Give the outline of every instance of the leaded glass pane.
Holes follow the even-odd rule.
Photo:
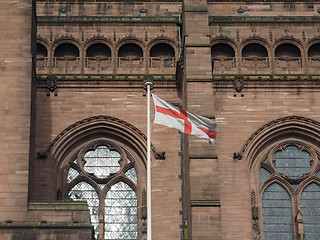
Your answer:
[[[125,174],[126,176],[136,184],[137,184],[137,176],[135,168],[132,168],[128,170]]]
[[[118,161],[120,160],[120,153],[116,151],[111,150],[105,146],[98,146],[95,151],[89,151],[85,153],[84,158],[86,162],[85,166],[84,167],[85,170],[90,173],[94,173],[97,177],[101,178],[105,178],[106,177],[111,173],[115,173],[119,171],[120,169],[120,165]]]
[[[274,183],[267,188],[264,192],[262,198],[263,228],[264,226],[264,240],[293,240],[293,234],[292,213],[290,196],[284,188],[278,184]]]
[[[270,172],[263,168],[260,168],[259,177],[260,186],[267,178],[269,178],[271,174],[270,173]]]
[[[89,207],[91,219],[91,223],[92,223],[95,229],[95,234],[97,239],[98,234],[99,214],[99,200],[98,195],[94,188],[89,184],[85,182],[80,182],[72,188],[68,194],[67,198],[68,200],[81,201],[87,201]]]
[[[136,195],[132,188],[123,182],[119,182],[111,187],[106,196],[105,203],[105,240],[113,240],[124,239],[128,240],[137,239],[137,200]]]
[[[70,167],[67,174],[67,183],[69,183],[76,178],[79,174],[79,172],[73,168],[71,167]]]
[[[320,186],[314,183],[313,183],[309,185],[303,190],[303,191],[301,195],[301,209],[302,217],[304,225],[304,232],[307,240],[319,240],[320,238]]]
[[[297,178],[303,174],[310,172],[311,168],[310,163],[311,157],[309,153],[305,151],[300,150],[295,146],[288,146],[286,149],[279,151],[275,153],[276,167],[277,171],[291,178]]]

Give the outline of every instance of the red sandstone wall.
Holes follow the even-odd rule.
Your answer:
[[[68,88],[58,88],[58,96],[47,96],[45,92],[39,89],[37,99],[38,103],[37,114],[37,151],[45,151],[51,142],[59,133],[70,125],[76,122],[89,117],[100,115],[105,115],[121,119],[133,125],[146,134],[146,97],[143,96],[143,87],[141,82],[141,87],[133,88],[123,87],[111,88],[111,86],[104,86],[92,88],[82,88],[78,87]],[[152,125],[152,143],[158,152],[166,151],[166,160],[156,160],[152,162],[152,176],[153,180],[152,189],[152,194],[153,238],[158,239],[162,238],[169,239],[177,239],[180,235],[180,231],[179,227],[181,220],[179,213],[181,210],[181,202],[179,202],[181,183],[178,177],[180,173],[180,159],[178,152],[180,145],[180,136],[176,130],[157,125]],[[44,174],[51,171],[46,168],[46,162],[38,158],[36,166],[36,172],[35,197],[38,199],[51,199],[55,197],[56,190],[55,184],[52,180],[46,181],[44,180],[54,178],[54,172],[52,178]],[[156,85],[154,91],[158,96],[169,101],[180,101],[177,95],[175,88],[170,87],[162,88]]]
[[[28,196],[28,177],[29,155],[30,114],[31,98],[31,0],[13,1],[0,1],[0,30],[1,34],[0,55],[0,79],[1,85],[0,92],[0,116],[1,128],[0,149],[2,154],[0,162],[1,167],[0,172],[0,221],[11,220],[20,221],[25,220]]]

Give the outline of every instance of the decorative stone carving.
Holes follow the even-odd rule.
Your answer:
[[[252,189],[251,195],[251,199],[252,217],[252,221],[253,235],[253,239],[256,240],[260,240],[261,238],[260,234],[259,217],[259,209],[256,203],[256,198],[255,193]]]
[[[238,76],[234,78],[234,88],[237,93],[240,93],[242,90],[244,85],[244,81],[243,78],[244,77]]]
[[[53,92],[54,92],[55,97],[56,96],[58,95],[57,86],[57,77],[53,75],[49,75],[47,78],[47,96],[50,96],[50,93]]]
[[[141,221],[142,219],[141,226],[141,233],[142,235],[146,235],[147,233],[147,221],[146,223],[147,217],[147,194],[145,188],[142,191],[142,196],[141,213]]]
[[[146,220],[147,218],[147,194],[145,189],[143,189],[142,192],[142,198],[141,213],[141,219]]]
[[[233,159],[236,160],[242,160],[242,153],[238,153],[234,152],[233,155]]]

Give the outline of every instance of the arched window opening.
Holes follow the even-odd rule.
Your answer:
[[[272,183],[264,192],[262,196],[262,204],[263,222],[264,236],[264,240],[283,239],[293,240],[293,230],[292,217],[291,200],[289,195],[287,191],[280,185],[276,183]]]
[[[174,68],[175,66],[175,52],[173,48],[169,45],[168,44],[160,43],[161,44],[157,44],[151,48],[150,53],[150,67],[153,68]]]
[[[104,235],[105,239],[137,239],[137,198],[135,193],[130,186],[122,182],[118,182],[117,184],[113,185],[107,193],[105,200],[105,231]]]
[[[219,43],[214,45],[211,47],[211,56],[217,58],[226,58],[235,57],[235,54],[233,49],[230,45],[223,43]]]
[[[86,68],[88,68],[92,70],[96,70],[99,73],[109,68],[111,68],[112,59],[111,58],[111,52],[110,48],[106,45],[101,43],[95,43],[97,44],[93,44],[87,48],[86,54],[85,63]]]
[[[38,69],[42,69],[48,66],[48,55],[47,48],[43,45],[39,43],[37,43],[37,54],[36,52],[37,67]]]
[[[242,50],[242,57],[248,58],[261,57],[268,57],[268,53],[266,49],[262,45],[254,43],[253,43],[245,46]]]
[[[313,45],[308,49],[308,57],[319,57],[320,59],[320,43],[317,43]]]
[[[275,57],[277,68],[280,70],[285,70],[289,72],[294,71],[296,70],[294,69],[301,69],[302,67],[302,61],[300,49],[296,46],[292,44],[286,43],[278,46],[275,51]]]
[[[96,239],[138,239],[138,199],[136,193],[138,178],[135,168],[135,162],[127,156],[125,149],[114,143],[108,141],[98,140],[100,141],[89,144],[78,150],[76,158],[68,162],[69,166],[66,178],[67,189],[70,189],[69,185],[79,182],[68,191],[66,197],[68,200],[81,201],[87,201],[90,211],[91,221],[94,226]],[[109,188],[105,187],[109,184]],[[80,173],[77,171],[81,169]]]
[[[301,195],[301,210],[302,218],[304,226],[304,232],[306,239],[314,240],[319,239],[320,233],[320,187],[319,185],[315,183],[311,183],[304,189]]]
[[[109,47],[104,44],[100,43],[95,43],[97,44],[93,44],[87,48],[86,55],[86,57],[95,58],[106,58],[111,57],[111,51]]]
[[[299,240],[303,235],[307,239],[316,240],[320,234],[320,182],[309,184],[316,174],[318,170],[319,158],[317,151],[310,146],[297,142],[288,141],[277,145],[270,149],[267,154],[260,163],[259,174],[257,183],[262,192],[260,192],[261,200],[262,223],[261,230],[264,236],[264,240],[275,239],[286,239]],[[271,182],[271,185],[264,187]],[[301,194],[298,189],[302,189]]]
[[[301,55],[300,51],[298,47],[292,44],[282,44],[278,46],[275,51],[275,57],[291,58],[300,57],[301,57]]]
[[[56,48],[54,52],[54,57],[63,57],[68,58],[66,57],[74,58],[79,57],[79,52],[78,48],[74,45],[70,43],[64,43],[56,47]]]
[[[130,68],[141,68],[143,64],[143,52],[141,48],[141,47],[136,44],[132,43],[128,43],[120,47],[120,48],[118,51],[118,67],[125,68],[129,67]]]
[[[318,70],[320,66],[320,43],[317,43],[313,45],[308,49],[308,58],[309,66],[311,70]]]
[[[241,61],[242,59],[242,65],[244,69],[253,70],[257,71],[262,69],[269,68],[269,62],[268,53],[265,47],[259,44],[255,43],[253,43],[246,45],[242,50],[242,56]]]
[[[234,49],[229,45],[224,43],[220,43],[213,45],[211,48],[211,55],[213,67],[213,73],[222,73],[226,70],[230,70],[235,68],[236,66],[236,62]]]
[[[94,226],[96,239],[98,235],[99,221],[99,197],[97,193],[93,187],[89,184],[83,181],[73,187],[68,194],[67,198],[68,200],[79,201],[86,201],[88,204],[90,212],[90,216],[92,225]]]
[[[37,43],[37,59],[40,58],[48,57],[47,56],[47,50],[45,46],[39,43]]]
[[[54,67],[62,69],[61,68],[65,70],[65,73],[68,73],[70,71],[79,69],[79,50],[74,44],[68,43],[63,43],[56,47],[55,51],[54,52]]]

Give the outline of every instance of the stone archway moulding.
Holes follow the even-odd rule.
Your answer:
[[[147,137],[137,128],[125,121],[109,116],[100,115],[81,120],[71,125],[62,131],[50,144],[47,150],[47,158],[52,166],[59,167],[63,162],[68,150],[74,148],[76,145],[89,138],[108,136],[108,138],[115,139],[135,151],[136,153],[146,166]],[[156,152],[154,146],[151,146],[155,158],[162,160],[164,159],[164,153],[160,154]]]
[[[248,162],[250,168],[252,167],[255,160],[259,155],[262,150],[266,147],[278,141],[283,139],[292,138],[309,141],[320,147],[320,143],[319,139],[320,133],[320,122],[310,119],[299,116],[287,116],[289,117],[280,118],[270,122],[266,124],[257,130],[247,141],[240,152],[234,154],[234,158],[238,160],[244,160]]]

